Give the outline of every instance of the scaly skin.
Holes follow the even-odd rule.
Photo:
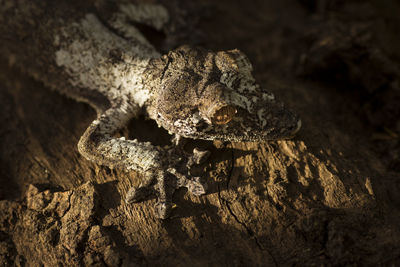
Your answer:
[[[300,129],[301,123],[298,116],[288,110],[270,94],[258,85],[252,75],[252,67],[247,57],[238,50],[213,52],[198,48],[183,46],[164,55],[160,54],[129,21],[144,23],[160,30],[168,20],[168,13],[163,7],[156,5],[137,6],[125,5],[111,17],[100,19],[92,13],[77,13],[67,21],[50,19],[48,24],[41,24],[30,29],[38,36],[51,32],[53,37],[51,49],[38,52],[54,60],[54,67],[41,66],[39,59],[36,67],[32,66],[34,76],[64,94],[77,100],[86,102],[96,109],[98,116],[85,131],[78,144],[78,150],[86,158],[102,165],[143,172],[146,177],[140,186],[129,191],[126,197],[128,203],[142,201],[152,194],[157,195],[156,216],[163,219],[167,218],[171,212],[173,192],[180,187],[187,187],[190,192],[199,195],[206,193],[206,186],[200,177],[190,177],[190,168],[204,161],[209,153],[195,149],[192,155],[185,154],[179,144],[162,147],[142,142],[114,137],[114,133],[126,125],[129,120],[143,113],[174,136],[177,144],[181,137],[196,139],[234,141],[260,141],[284,139],[290,138]],[[57,12],[61,14],[65,10],[54,5],[51,15],[57,17]],[[41,40],[32,39],[32,43],[20,43],[32,47]],[[22,64],[29,55],[16,55]],[[9,32],[10,38],[19,39],[12,36],[19,34],[11,29]],[[50,16],[48,12],[39,15]]]

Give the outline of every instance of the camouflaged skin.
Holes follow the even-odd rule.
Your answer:
[[[142,23],[160,30],[169,19],[168,11],[160,5],[121,5],[113,11],[111,16],[101,18],[89,11],[75,12],[66,8],[63,3],[49,7],[40,7],[44,14],[35,14],[42,18],[68,12],[67,20],[48,20],[48,24],[30,25],[23,32],[12,28],[4,30],[11,39],[24,40],[15,51],[26,51],[43,43],[51,43],[48,49],[38,50],[37,54],[29,53],[21,55],[13,52],[10,46],[9,61],[28,62],[29,56],[37,59],[30,69],[32,75],[50,87],[74,99],[88,103],[96,110],[98,116],[85,131],[78,144],[78,150],[87,159],[103,165],[142,172],[146,177],[138,188],[132,188],[125,197],[128,203],[146,200],[152,194],[157,195],[156,216],[163,219],[169,217],[172,206],[172,196],[176,188],[184,186],[193,194],[200,195],[206,193],[207,186],[201,178],[190,176],[190,169],[206,159],[209,153],[195,149],[191,155],[185,154],[179,143],[182,137],[196,139],[234,141],[264,141],[290,138],[300,129],[301,122],[297,115],[288,110],[271,94],[258,85],[252,75],[252,67],[247,57],[237,49],[217,52],[186,46],[180,47],[162,56],[131,22]],[[114,137],[115,132],[122,128],[132,119],[143,113],[174,136],[177,144],[162,147],[145,142]],[[10,7],[2,10],[4,17],[14,10]],[[52,61],[54,65],[43,65],[43,57]],[[39,36],[53,36],[52,40],[41,40]],[[32,33],[31,39],[21,36],[28,31]]]

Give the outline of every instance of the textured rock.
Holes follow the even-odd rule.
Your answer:
[[[188,142],[185,147],[189,151],[198,146],[212,154],[195,172],[208,180],[209,193],[202,197],[191,196],[179,190],[174,197],[178,208],[173,210],[171,219],[161,222],[152,216],[154,200],[132,206],[121,201],[130,186],[139,184],[143,177],[138,173],[100,167],[82,159],[76,148],[76,143],[89,122],[95,118],[95,113],[91,108],[60,96],[2,61],[0,75],[0,260],[10,266],[64,265],[189,265],[270,266],[399,265],[399,230],[400,176],[389,162],[395,162],[398,133],[391,116],[385,121],[386,107],[396,107],[395,89],[398,73],[377,68],[369,75],[357,75],[358,64],[352,61],[351,50],[362,51],[345,40],[346,54],[339,58],[354,68],[349,74],[355,79],[340,79],[343,69],[328,68],[330,74],[341,83],[330,83],[314,73],[316,64],[300,60],[305,56],[312,56],[312,47],[320,49],[321,24],[332,18],[350,24],[371,9],[357,1],[331,1],[322,15],[312,8],[311,1],[258,1],[256,6],[233,1],[209,1],[215,8],[199,10],[213,14],[198,26],[206,36],[204,45],[215,50],[237,47],[246,53],[254,65],[254,76],[264,87],[275,88],[274,93],[300,114],[304,126],[294,140],[263,143]],[[394,0],[391,10],[372,8],[375,13],[364,20],[376,22],[375,27],[366,27],[373,37],[380,33],[386,49],[375,38],[369,39],[368,47],[376,48],[385,55],[397,55],[396,37],[389,21],[383,18],[398,10]],[[135,120],[120,134],[132,139],[162,143],[168,141],[168,135],[147,121]],[[376,90],[376,84],[385,90],[375,92],[385,105],[377,122],[365,117],[365,99],[354,92]],[[371,67],[377,59],[367,57],[361,69]],[[374,77],[387,77],[372,84],[365,82]],[[397,66],[396,57],[386,56],[393,66]],[[390,131],[378,131],[387,121]],[[337,54],[333,45],[327,53]],[[304,70],[300,78],[293,74],[300,71]],[[46,62],[46,58],[38,57],[37,61]],[[323,20],[314,23],[317,15]],[[61,84],[66,77],[58,77]],[[378,146],[386,149],[376,151]]]

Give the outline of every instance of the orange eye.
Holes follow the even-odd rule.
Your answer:
[[[214,124],[221,125],[226,124],[232,120],[235,115],[237,111],[235,107],[231,106],[225,106],[215,111],[215,112],[212,118],[212,123]]]

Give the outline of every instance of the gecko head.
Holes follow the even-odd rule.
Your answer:
[[[161,78],[155,99],[155,109],[152,116],[158,124],[166,129],[171,133],[194,139],[242,141],[260,141],[292,138],[302,125],[298,116],[289,110],[270,93],[263,90],[256,82],[251,73],[253,68],[247,57],[238,50],[212,52],[197,48],[183,46],[165,55],[160,59],[163,67],[160,74]]]

